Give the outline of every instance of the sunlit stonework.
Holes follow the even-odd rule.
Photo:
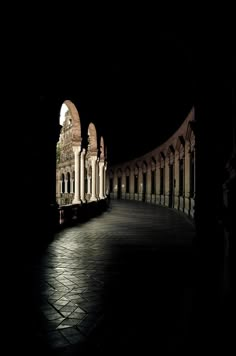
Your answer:
[[[97,132],[94,124],[90,122],[88,129],[88,144],[86,148],[83,148],[82,143],[80,118],[77,110],[73,102],[66,100],[62,106],[60,119],[61,129],[59,140],[57,146],[56,195],[58,205],[80,204],[85,202],[96,201],[105,198],[106,176],[107,163],[105,153],[103,136],[99,138],[99,147],[97,143]]]

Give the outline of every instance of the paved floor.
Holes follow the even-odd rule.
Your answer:
[[[198,279],[196,257],[193,241],[195,236],[194,226],[185,216],[166,208],[138,202],[112,202],[110,210],[83,224],[65,229],[57,234],[43,255],[34,263],[31,275],[32,289],[30,299],[30,316],[25,335],[25,342],[32,355],[36,354],[67,355],[83,355],[87,354],[106,355],[136,354],[140,351],[147,355],[158,353],[165,354],[181,352],[190,355],[199,352],[200,333],[196,338],[196,319],[199,326],[199,317],[196,317],[202,306],[195,307],[199,298],[197,291]]]

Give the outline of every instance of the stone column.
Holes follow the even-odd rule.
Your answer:
[[[103,189],[104,193],[104,197],[106,197],[106,195],[109,190],[108,191],[107,180],[107,163],[104,163],[104,189],[103,187],[104,191]]]
[[[156,183],[155,181],[156,187],[155,186],[156,191],[156,204],[160,204],[160,163],[157,163],[156,166]]]
[[[84,148],[81,152],[81,154],[80,161],[81,159],[80,166],[80,197],[82,202],[85,202],[85,186],[84,171],[85,165],[84,167],[85,163],[84,160],[85,154],[85,150]]]
[[[64,181],[60,180],[60,191],[61,195],[63,193],[62,190],[62,186],[63,182]]]
[[[130,200],[134,199],[134,171],[131,167],[130,172],[130,189],[129,198]]]
[[[194,146],[194,192],[193,197],[195,201],[196,193],[196,153],[195,144]]]
[[[100,184],[99,169],[99,162],[100,162],[99,158],[97,158],[96,163],[96,182],[95,195],[98,200],[99,198],[100,193],[99,192],[100,188]]]
[[[126,198],[126,171],[124,170],[122,170],[121,183],[121,198],[124,199]]]
[[[80,146],[74,146],[73,149],[75,160],[75,188],[73,204],[80,204],[79,187],[79,182],[80,164],[79,165],[80,157]]]
[[[74,181],[71,177],[70,184],[70,193],[74,193],[73,188],[73,183]]]
[[[91,196],[90,201],[97,201],[96,196],[96,164],[97,158],[96,156],[92,156],[91,158],[92,168],[92,192]]]
[[[139,168],[138,173],[138,200],[141,201],[142,201],[143,198],[142,194],[143,196],[143,173],[141,168]]]
[[[193,167],[194,165],[193,170],[194,170],[192,179],[194,180],[193,195],[190,199],[190,213],[191,217],[195,218],[194,217],[195,213],[195,203],[196,187],[196,168],[195,161],[196,163],[195,156],[195,145],[193,148]]]
[[[174,202],[174,207],[175,209],[179,209],[179,154],[178,152],[175,156],[175,161],[174,178],[174,184],[175,188],[174,193],[175,191]]]
[[[185,160],[184,179],[184,184],[185,198],[184,207],[184,211],[188,216],[190,212],[190,155],[191,151],[190,150],[190,146],[188,142],[185,146]]]
[[[100,199],[104,199],[104,161],[100,161],[99,164],[99,178],[100,176],[99,183],[99,197]]]
[[[113,177],[113,195],[114,199],[117,199],[118,193],[118,180],[117,173],[115,170]]]
[[[151,202],[151,166],[148,166],[147,171],[147,185],[146,196],[146,200],[147,202]]]
[[[165,199],[163,200],[165,200],[164,204],[165,206],[169,206],[169,158],[166,158],[165,161],[165,165],[164,172],[165,170],[164,177],[164,193]]]
[[[87,178],[87,182],[88,188],[87,186],[88,190],[87,188],[87,194],[91,194],[91,178],[88,174]]]
[[[65,179],[65,193],[68,193],[68,181],[69,180]]]

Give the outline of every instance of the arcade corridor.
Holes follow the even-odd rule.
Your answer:
[[[29,312],[32,326],[28,323],[25,332],[25,341],[31,354],[70,355],[119,355],[124,354],[135,355],[138,351],[150,356],[154,349],[156,354],[166,354],[179,352],[190,355],[199,354],[204,343],[206,352],[221,347],[223,327],[219,300],[211,297],[216,293],[211,282],[204,276],[202,262],[199,258],[195,244],[195,230],[193,224],[185,215],[164,207],[132,201],[112,201],[108,211],[80,225],[67,228],[58,233],[40,258],[34,264],[32,271],[32,308]],[[217,342],[217,333],[222,336]]]

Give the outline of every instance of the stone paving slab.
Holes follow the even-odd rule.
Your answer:
[[[189,219],[175,211],[154,205],[137,202],[112,201],[110,210],[86,223],[71,227],[57,233],[40,260],[33,266],[35,304],[39,310],[35,327],[46,349],[53,353],[80,352],[86,354],[87,350],[102,354],[119,355],[124,348],[128,351],[147,350],[155,346],[157,350],[175,350],[183,343],[188,329],[195,288],[195,276],[193,242],[195,235],[194,225]]]

